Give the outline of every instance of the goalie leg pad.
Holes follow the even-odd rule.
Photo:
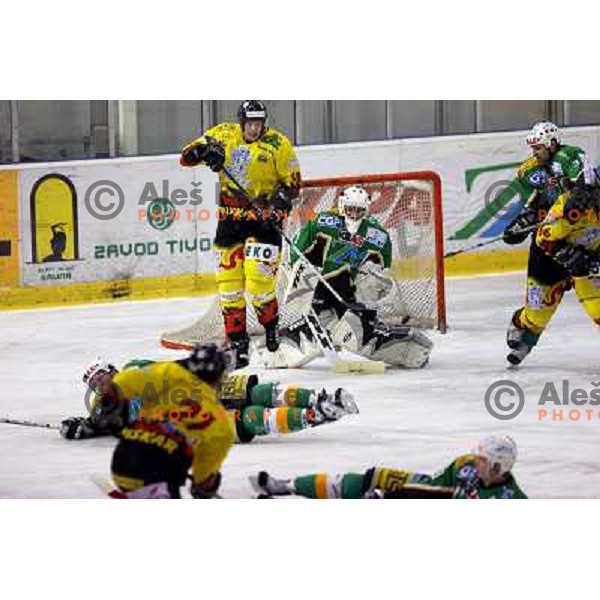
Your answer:
[[[373,325],[371,315],[361,315],[348,310],[333,328],[331,333],[333,342],[344,349],[375,361],[381,361],[390,365],[411,368],[420,368],[427,364],[434,343],[421,332],[410,327],[405,326],[389,327],[380,322]]]
[[[266,369],[287,368],[299,368],[316,358],[322,355],[322,351],[304,320],[303,318],[298,324],[285,329],[280,332],[280,344],[278,349],[274,352],[270,352],[265,348],[256,348],[252,356],[252,364]]]

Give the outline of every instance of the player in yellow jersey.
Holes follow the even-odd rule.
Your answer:
[[[188,168],[203,164],[220,173],[219,215],[214,247],[219,254],[217,282],[226,336],[231,346],[236,352],[236,367],[240,368],[248,365],[249,339],[246,328],[246,292],[250,298],[260,323],[265,329],[267,348],[272,352],[278,349],[278,306],[276,294],[276,280],[281,251],[281,236],[273,221],[282,225],[293,200],[298,197],[301,181],[299,165],[291,142],[283,133],[267,127],[267,107],[261,101],[251,100],[242,103],[238,111],[238,123],[222,123],[207,130],[202,136],[182,148],[180,163]],[[252,197],[264,213],[260,215],[244,195],[222,171],[224,166]]]
[[[579,300],[587,314],[596,324],[600,326],[600,216],[596,207],[590,203],[590,208],[581,210],[575,209],[580,215],[576,218],[568,218],[567,214],[570,198],[569,194],[562,194],[551,208],[548,215],[537,232],[536,244],[549,255],[569,273]]]
[[[229,356],[214,345],[196,346],[190,356],[183,360],[153,363],[141,368],[126,370],[105,378],[97,390],[107,411],[111,406],[116,413],[126,412],[127,416],[112,457],[111,469],[113,480],[120,490],[134,497],[180,497],[180,489],[185,483],[191,468],[191,496],[202,498],[215,496],[219,486],[221,466],[235,440],[235,432],[225,409],[217,398],[217,391],[229,363]]]
[[[585,210],[587,196],[594,196],[598,187],[594,170],[584,152],[580,148],[564,144],[557,126],[549,122],[542,122],[535,125],[527,137],[527,143],[534,154],[520,166],[517,177],[526,197],[525,205],[520,213],[507,227],[504,233],[504,241],[509,244],[519,244],[532,234],[528,266],[525,305],[514,312],[507,333],[507,343],[510,349],[507,359],[513,365],[519,365],[535,346],[560,304],[565,293],[573,287],[588,314],[597,322],[600,315],[600,295],[597,285],[587,277],[581,278],[581,265],[574,267],[574,263],[583,259],[582,248],[595,250],[600,230],[593,210]]]

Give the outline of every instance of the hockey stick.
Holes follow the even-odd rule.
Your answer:
[[[4,418],[0,418],[0,423],[16,425],[42,428],[59,430],[60,426],[55,424],[47,423],[41,423],[27,420]]]
[[[338,372],[365,372],[380,373],[385,370],[385,363],[378,361],[363,360],[355,361],[350,361],[342,359],[335,349],[329,334],[321,325],[317,317],[311,309],[306,317],[306,322],[318,343],[326,358]],[[293,241],[277,223],[271,221],[272,225],[287,243],[291,249],[327,289],[338,302],[347,309],[351,308],[347,302],[342,298],[315,266],[297,247]],[[265,220],[263,211],[256,201],[224,165],[221,172],[231,181],[256,211],[261,220]]]
[[[299,250],[293,241],[279,225],[271,220],[272,225],[282,237],[290,247],[293,252],[298,255],[305,265],[308,265],[309,269],[316,275],[318,280],[323,284],[339,303],[346,308],[351,308],[348,304],[337,292],[320,272],[316,266],[307,259],[303,252]],[[226,176],[238,189],[257,212],[260,219],[265,220],[263,211],[260,207],[247,191],[229,171],[225,166],[221,169]]]
[[[481,247],[503,240],[504,234],[500,235],[485,241],[478,243],[474,245],[444,254],[444,258],[452,257],[463,253],[468,252]],[[535,224],[521,230],[520,233],[528,233],[535,230],[538,226],[538,224]]]

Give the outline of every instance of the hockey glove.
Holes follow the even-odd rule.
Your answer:
[[[220,171],[223,167],[225,160],[225,150],[219,141],[207,135],[205,143],[190,144],[183,149],[180,162],[184,166],[195,166],[203,162],[215,172]]]
[[[576,277],[596,276],[600,274],[600,257],[588,251],[582,246],[578,246],[566,245],[553,254],[554,260],[560,264],[568,271],[571,276]]]
[[[204,163],[214,172],[219,172],[224,166],[226,156],[224,147],[219,141],[214,138],[207,136],[207,141],[206,150],[203,159]]]
[[[60,434],[63,438],[71,440],[74,439],[83,439],[93,437],[96,435],[93,426],[90,424],[88,419],[83,417],[72,417],[61,421]]]
[[[522,243],[532,231],[532,227],[537,224],[537,211],[532,207],[524,209],[505,229],[503,235],[503,241],[507,244],[512,245]]]
[[[570,223],[574,223],[581,219],[582,217],[588,209],[593,208],[591,200],[592,200],[591,190],[582,186],[577,186],[573,188],[565,202],[563,214]]]
[[[221,473],[219,472],[208,477],[207,479],[200,483],[192,483],[190,490],[191,494],[194,499],[217,499],[221,497],[217,493],[221,483]]]
[[[190,144],[183,148],[181,154],[180,161],[180,165],[190,167],[195,166],[202,162],[204,156],[207,148],[206,144]]]
[[[292,201],[295,196],[295,191],[291,188],[284,186],[280,186],[276,191],[273,196],[271,200],[271,207],[273,211],[289,211],[292,207]]]

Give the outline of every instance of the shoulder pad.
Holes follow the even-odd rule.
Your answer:
[[[267,129],[259,141],[265,144],[273,146],[277,150],[283,145],[287,144],[291,145],[291,143],[285,135],[273,129],[267,128]]]
[[[472,454],[465,454],[467,455],[458,456],[460,457],[456,458],[454,462],[456,467],[460,468],[467,464],[471,464],[475,462],[475,456]]]
[[[385,231],[385,228],[383,227],[378,219],[371,215],[367,215],[364,219],[368,224],[369,225]]]
[[[517,173],[517,178],[521,179],[530,171],[536,168],[541,167],[541,165],[537,158],[533,157],[530,157],[519,166]]]
[[[205,131],[204,136],[210,136],[214,137],[220,141],[224,139],[228,139],[238,134],[241,138],[241,129],[239,124],[226,122],[227,123],[221,123],[212,127]]]
[[[338,208],[334,207],[331,207],[333,208],[323,211],[320,212],[319,215],[330,215],[341,216],[341,213]]]

